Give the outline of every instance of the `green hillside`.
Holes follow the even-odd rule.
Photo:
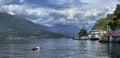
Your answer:
[[[97,21],[94,27],[93,28],[93,29],[98,30],[107,30],[107,26],[111,26],[110,27],[113,31],[116,30],[120,29],[120,5],[119,3],[116,7],[116,8],[113,14],[109,14],[105,17],[107,18],[102,18],[98,20]]]

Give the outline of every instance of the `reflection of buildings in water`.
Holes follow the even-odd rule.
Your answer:
[[[96,55],[102,56],[103,58],[107,57],[105,58],[120,58],[120,44],[111,44],[113,43],[109,44],[107,43],[104,43],[100,44],[97,50]]]
[[[97,41],[86,41],[86,42],[85,42],[84,41],[82,45],[85,46],[83,48],[85,54],[86,52],[86,54],[91,56],[89,57],[95,57],[100,58],[104,57],[102,58],[108,58],[108,55],[106,47],[104,44],[101,44]],[[85,43],[87,42],[88,43],[86,45]],[[81,43],[82,43],[82,42],[81,42]]]
[[[108,54],[109,54],[111,58],[120,58],[120,44],[107,44],[107,48]]]
[[[120,44],[113,44],[104,43],[97,45],[100,46],[96,49],[98,50],[93,49],[96,51],[96,54],[99,58],[99,56],[105,58],[120,58]]]

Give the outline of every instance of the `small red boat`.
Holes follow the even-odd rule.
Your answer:
[[[37,47],[32,48],[33,51],[38,50],[40,49],[38,45]]]

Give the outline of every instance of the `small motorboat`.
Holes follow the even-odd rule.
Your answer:
[[[91,41],[95,41],[100,39],[99,38],[90,38]]]
[[[38,46],[31,49],[34,50],[32,51],[38,50],[41,48]]]

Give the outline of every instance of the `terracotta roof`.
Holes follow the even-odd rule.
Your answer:
[[[113,32],[109,32],[104,35],[105,36],[120,36],[120,31],[118,32],[119,31],[115,31]]]
[[[113,16],[112,18],[115,19],[113,18],[117,18],[117,16]]]

